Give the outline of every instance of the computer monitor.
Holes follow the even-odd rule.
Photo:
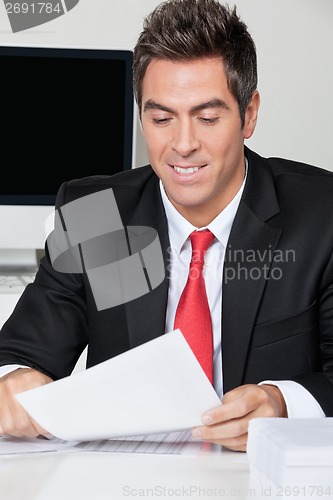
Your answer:
[[[1,114],[1,161],[2,169],[0,192],[0,267],[26,267],[35,262],[36,250],[44,248],[46,236],[45,221],[54,210],[55,195],[63,181],[95,174],[112,174],[134,167],[135,131],[134,102],[132,88],[132,51],[119,49],[0,46],[1,78],[0,82]]]

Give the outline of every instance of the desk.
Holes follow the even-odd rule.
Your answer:
[[[265,478],[259,481],[258,476],[251,477],[246,454],[216,448],[212,450],[205,450],[196,455],[174,455],[98,452],[50,452],[42,454],[32,454],[23,456],[0,457],[0,500],[121,500],[141,498],[149,500],[159,498],[166,499],[213,500],[218,499],[241,500],[333,500],[333,484],[324,490],[321,484],[304,483],[294,487],[270,484]]]
[[[120,500],[138,498],[146,498],[150,499],[161,498],[217,499],[224,498],[239,500],[268,497],[262,494],[260,485],[251,486],[246,454],[224,450],[212,452],[201,452],[198,456],[113,453],[94,452],[30,454],[25,456],[0,458],[0,500]]]

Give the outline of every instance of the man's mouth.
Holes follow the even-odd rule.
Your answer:
[[[186,167],[182,167],[174,165],[169,165],[172,166],[177,173],[184,174],[191,174],[196,172],[204,166],[205,165],[200,166]]]

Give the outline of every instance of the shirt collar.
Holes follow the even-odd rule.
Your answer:
[[[161,195],[167,218],[170,243],[173,249],[180,253],[185,242],[193,230],[204,229],[205,228],[196,228],[180,214],[170,201],[166,194],[161,180],[159,182]],[[226,248],[232,226],[242,195],[247,177],[248,163],[245,157],[245,174],[243,182],[235,197],[231,201],[217,217],[207,226],[224,247]]]

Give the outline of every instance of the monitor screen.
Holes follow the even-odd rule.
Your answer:
[[[56,194],[62,182],[90,175],[113,174],[133,167],[134,147],[134,102],[132,88],[132,52],[128,50],[74,48],[1,46],[0,51],[0,64],[2,77],[0,81],[1,108],[2,180],[0,190],[0,249],[42,248],[45,234],[40,234],[41,218],[50,213],[55,201]]]

